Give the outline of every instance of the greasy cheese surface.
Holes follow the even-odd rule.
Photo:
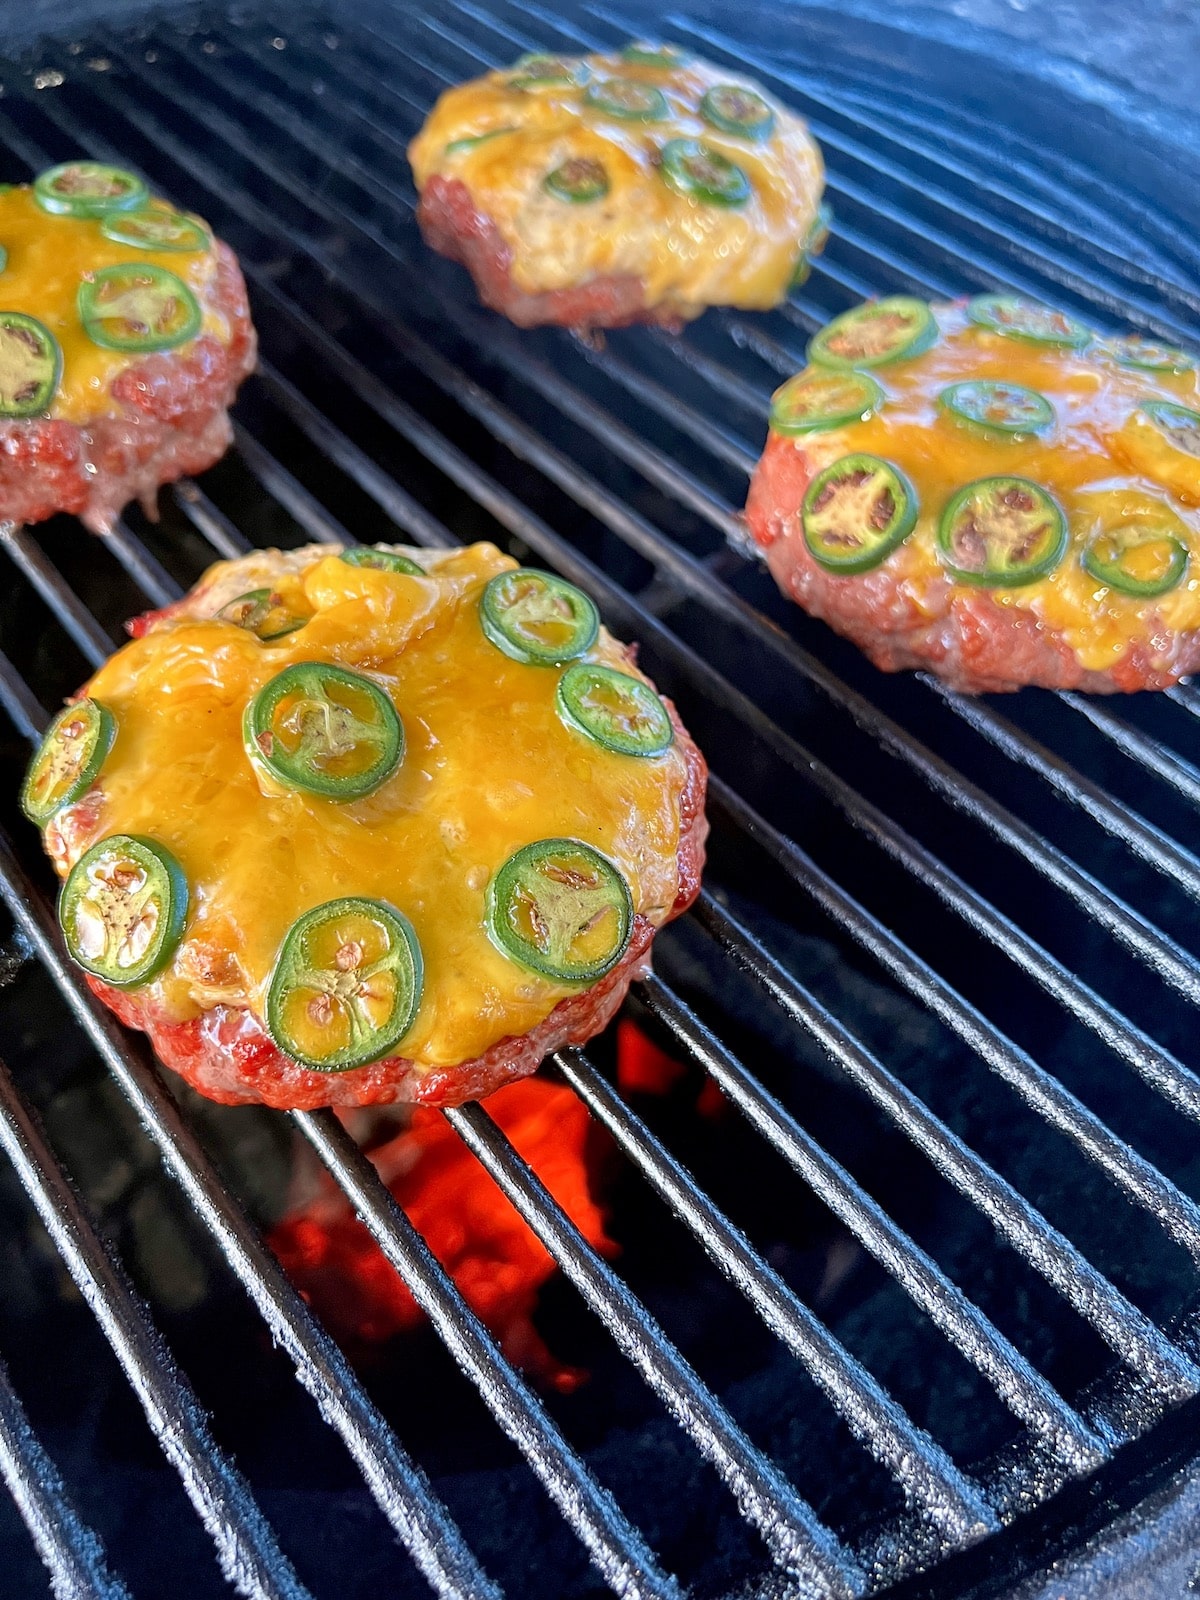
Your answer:
[[[215,1004],[250,1005],[261,1020],[269,976],[285,932],[305,911],[339,896],[360,895],[388,900],[411,919],[424,954],[426,984],[417,1018],[395,1052],[425,1065],[458,1063],[532,1027],[575,989],[531,973],[499,953],[485,930],[485,891],[490,878],[517,848],[544,837],[572,836],[597,847],[619,867],[630,886],[635,909],[659,924],[675,899],[684,760],[674,747],[653,760],[615,755],[563,725],[554,708],[560,669],[523,665],[504,656],[482,634],[476,607],[487,579],[516,565],[489,544],[447,554],[405,550],[430,573],[421,578],[348,565],[326,546],[284,554],[264,551],[211,569],[181,615],[119,650],[84,690],[113,712],[118,734],[97,782],[104,797],[98,834],[145,833],[174,852],[187,876],[193,900],[183,943],[149,997],[181,1020]],[[368,798],[348,804],[274,788],[256,775],[243,747],[242,714],[249,699],[282,668],[299,661],[333,662],[368,676],[390,695],[404,723],[407,750],[397,772]],[[270,644],[231,623],[209,620],[229,599],[269,583],[292,611],[312,615],[306,626]],[[587,658],[632,671],[621,646],[603,631]]]
[[[1071,543],[1056,569],[1043,579],[1015,588],[955,585],[962,593],[987,593],[998,605],[1024,608],[1062,635],[1086,670],[1112,668],[1134,641],[1151,635],[1155,617],[1174,630],[1200,629],[1200,457],[1156,447],[1151,471],[1136,438],[1154,431],[1135,414],[1142,401],[1162,399],[1195,409],[1200,405],[1197,373],[1149,372],[1120,364],[1105,349],[1102,338],[1079,350],[1033,343],[973,325],[960,305],[933,306],[940,334],[926,353],[870,370],[887,397],[881,409],[867,419],[834,430],[800,435],[794,440],[818,470],[847,453],[865,451],[901,466],[918,492],[919,514],[915,530],[884,562],[917,606],[938,582],[952,582],[939,558],[935,535],[941,512],[958,488],[980,478],[1011,475],[1027,478],[1049,490],[1066,514]],[[1139,599],[1105,586],[1081,568],[1080,553],[1099,527],[1165,511],[1174,521],[1173,533],[1189,548],[1188,570],[1179,586],[1161,596]],[[955,421],[937,403],[947,385],[974,379],[1015,383],[1037,391],[1053,404],[1056,420],[1042,435],[1010,441],[986,436]],[[1143,467],[1139,470],[1130,454],[1131,443]]]
[[[493,219],[513,253],[512,277],[527,292],[562,290],[603,275],[630,274],[643,279],[647,306],[665,304],[685,318],[717,303],[764,310],[783,301],[820,201],[823,179],[822,159],[803,122],[751,82],[692,58],[666,68],[598,55],[564,59],[583,64],[588,79],[580,86],[513,87],[519,69],[496,71],[443,93],[408,151],[419,191],[436,173],[465,183],[478,209]],[[743,169],[753,190],[746,204],[732,208],[678,195],[661,179],[657,162],[664,143],[675,138],[699,139]],[[721,132],[703,119],[698,108],[705,91],[720,84],[751,88],[773,107],[775,121],[770,137],[760,142]],[[617,78],[661,89],[669,109],[664,120],[642,122],[610,116],[586,104],[585,88]],[[574,157],[599,160],[611,185],[605,197],[586,203],[566,202],[543,190],[547,174]],[[456,141],[501,129],[510,130],[461,151],[446,149]]]
[[[0,278],[0,310],[21,312],[43,323],[55,336],[63,352],[62,380],[47,415],[78,423],[109,410],[108,388],[120,372],[146,358],[145,353],[106,350],[93,343],[84,330],[77,310],[77,294],[86,274],[118,263],[154,263],[181,278],[196,296],[203,314],[202,331],[227,344],[231,334],[226,318],[212,305],[218,263],[214,248],[192,252],[147,250],[106,240],[100,230],[101,220],[51,215],[38,205],[29,186],[19,186],[0,193],[0,241],[9,256]],[[176,348],[186,353],[188,344]]]

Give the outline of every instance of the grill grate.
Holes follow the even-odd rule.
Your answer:
[[[6,529],[1,537],[20,585],[57,625],[62,663],[0,659],[0,700],[18,740],[35,739],[55,695],[73,687],[71,650],[93,667],[111,651],[127,603],[167,604],[208,560],[276,540],[403,536],[432,547],[479,535],[501,537],[588,589],[616,631],[635,638],[713,760],[714,871],[687,936],[823,1053],[827,1075],[864,1097],[1003,1243],[991,1307],[973,1297],[741,1056],[745,1029],[689,984],[672,939],[636,1000],[914,1304],[927,1350],[943,1334],[1021,1425],[1003,1463],[961,1462],[814,1312],[586,1055],[564,1052],[556,1069],[801,1369],[902,1493],[904,1509],[876,1528],[844,1527],[812,1505],[612,1267],[587,1245],[481,1106],[446,1113],[451,1125],[546,1245],[569,1282],[720,1479],[795,1594],[814,1598],[887,1589],[982,1540],[1104,1463],[1200,1389],[1187,1319],[1200,1252],[1200,1213],[1178,1141],[1200,1117],[1200,1082],[1181,1058],[1200,988],[1194,928],[1200,861],[1189,846],[1199,794],[1192,688],[1115,712],[1076,695],[1023,697],[1000,712],[923,680],[883,684],[818,627],[781,605],[754,564],[729,549],[772,385],[802,363],[804,337],[851,298],[901,288],[942,297],[981,285],[1056,297],[1097,320],[1125,316],[1168,339],[1197,343],[1200,309],[1183,232],[1144,214],[1130,238],[1093,175],[968,112],[954,115],[903,82],[886,102],[840,57],[818,77],[767,59],[685,12],[665,19],[668,35],[761,75],[808,116],[829,160],[837,235],[805,293],[770,319],[715,312],[685,334],[623,333],[594,349],[562,333],[519,334],[475,307],[456,272],[431,266],[416,236],[403,146],[442,87],[530,49],[604,49],[641,28],[600,3],[557,17],[536,5],[448,3],[347,25],[321,16],[214,16],[40,50],[65,81],[47,91],[18,71],[7,74],[0,129],[10,179],[77,154],[121,160],[208,217],[241,254],[266,357],[242,404],[234,465],[167,493],[168,534],[120,522],[106,552]],[[501,1594],[365,1385],[271,1258],[142,1046],[96,1005],[64,957],[47,874],[22,828],[0,844],[0,891],[20,928],[429,1585],[444,1597]],[[245,1482],[210,1434],[203,1409],[81,1206],[12,1075],[0,1066],[0,1140],[116,1353],[213,1540],[229,1583],[255,1597],[306,1594]],[[682,1588],[551,1412],[503,1357],[341,1124],[319,1112],[294,1118],[613,1592],[669,1600]],[[1112,1216],[1058,1220],[983,1128],[885,1064],[881,1042],[793,970],[788,945],[751,904],[768,862],[792,917],[845,945],[921,1007],[1008,1096],[1010,1135],[1102,1173]],[[1,1374],[0,1464],[62,1595],[122,1596]],[[1081,1393],[1047,1377],[1003,1308],[1003,1288],[1038,1278],[1115,1354],[1119,1376]],[[1161,1300],[1137,1277],[1135,1243],[1158,1229],[1168,1243]],[[1123,1103],[1139,1079],[1154,1113],[1143,1125]],[[1064,1032],[1084,1050],[1082,1072],[1056,1044]]]

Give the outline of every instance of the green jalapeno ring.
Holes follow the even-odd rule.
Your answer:
[[[956,420],[984,434],[1009,438],[1038,434],[1051,426],[1055,419],[1054,407],[1047,398],[1034,390],[1018,384],[985,380],[971,380],[947,386],[938,396],[938,405]]]
[[[584,103],[590,108],[608,116],[631,121],[660,121],[668,114],[668,102],[660,89],[636,79],[615,78],[589,84],[584,95]]]
[[[746,204],[753,191],[749,178],[743,170],[720,152],[699,140],[681,138],[667,141],[660,153],[660,172],[663,179],[672,190],[683,197],[732,208]]]
[[[574,204],[590,203],[609,194],[610,185],[607,173],[601,161],[584,157],[574,157],[557,167],[544,178],[542,187],[555,198]]]
[[[91,698],[83,698],[65,707],[53,718],[27,770],[18,800],[25,816],[39,828],[44,827],[58,811],[80,799],[95,782],[112,747],[116,734],[116,721],[106,707]]]
[[[33,416],[45,411],[53,400],[61,380],[63,360],[62,351],[57,339],[41,322],[21,312],[4,310],[0,315],[0,416],[13,418]]]
[[[1200,457],[1200,412],[1177,403],[1163,400],[1150,400],[1142,403],[1138,409],[1152,423],[1156,430],[1170,446],[1188,455]]]
[[[33,185],[34,197],[42,209],[54,215],[91,218],[113,212],[140,209],[149,199],[149,191],[145,183],[134,174],[102,163],[90,161],[72,161],[50,168],[37,176]]]
[[[840,458],[815,475],[802,501],[801,524],[806,547],[818,565],[835,574],[856,575],[876,567],[908,537],[916,523],[918,507],[917,491],[898,466],[868,453],[857,452]]]
[[[626,61],[637,65],[667,69],[681,66],[690,59],[689,55],[672,45],[658,45],[645,41],[632,41],[622,49],[621,54]]]
[[[812,337],[807,352],[809,361],[839,371],[877,367],[921,354],[937,340],[938,325],[928,304],[910,296],[891,296],[854,307],[835,318]]]
[[[157,207],[144,207],[135,211],[124,211],[107,214],[100,221],[100,233],[108,240],[142,249],[169,252],[191,253],[209,249],[211,240],[201,225],[180,213]]]
[[[1069,544],[1068,526],[1062,509],[1045,489],[1030,480],[1013,476],[979,479],[962,487],[949,501],[939,520],[937,543],[943,564],[956,580],[980,587],[1020,587],[1045,577],[1057,567]]]
[[[1091,342],[1092,334],[1086,327],[1064,313],[1015,296],[985,295],[973,298],[967,305],[967,316],[972,323],[1000,335],[1034,343],[1071,348],[1081,348]]]
[[[769,419],[770,428],[777,433],[793,436],[811,432],[831,430],[865,418],[882,407],[885,397],[883,389],[869,374],[855,371],[840,372],[818,368],[805,369],[779,388],[772,397]]]
[[[265,1020],[267,1030],[275,1045],[303,1066],[316,1071],[347,1071],[387,1057],[410,1029],[420,1005],[424,975],[422,950],[408,917],[385,901],[349,895],[317,906],[298,919],[284,936],[269,982]],[[343,1041],[334,1037],[324,1051],[318,1049],[322,1034],[337,1033],[340,1021]]]
[[[556,706],[562,721],[613,753],[636,757],[657,757],[672,746],[675,731],[664,703],[649,685],[627,673],[601,664],[578,662],[566,669],[556,690]]]
[[[1105,340],[1102,348],[1122,366],[1146,371],[1165,372],[1179,375],[1196,370],[1197,360],[1184,352],[1139,335],[1125,335]]]
[[[1085,545],[1080,558],[1081,566],[1094,579],[1117,592],[1137,598],[1152,598],[1167,593],[1181,582],[1189,565],[1190,553],[1186,544],[1165,524],[1156,525],[1152,519],[1141,519],[1112,529],[1102,529]],[[1156,578],[1139,578],[1126,570],[1122,564],[1132,552],[1149,544],[1160,544],[1166,547],[1166,561],[1161,575]]]
[[[145,983],[166,969],[182,938],[189,904],[189,890],[185,873],[171,852],[150,838],[137,835],[111,835],[91,847],[73,866],[59,898],[58,917],[70,956],[77,965],[110,985],[124,989]]]
[[[496,575],[486,586],[478,603],[481,628],[490,643],[514,660],[531,665],[556,666],[581,656],[594,644],[599,632],[599,615],[591,599],[574,585],[537,569],[520,568]]]
[[[443,154],[447,156],[463,153],[484,143],[495,139],[505,134],[517,131],[515,127],[505,127],[474,135],[466,136],[450,141],[445,145]]]
[[[147,352],[173,348],[193,339],[200,331],[202,320],[201,308],[191,290],[177,275],[155,264],[129,262],[98,269],[81,282],[77,297],[78,311],[87,336],[98,346],[112,350]]]
[[[614,865],[596,849],[574,838],[553,838],[530,843],[511,856],[493,877],[487,890],[487,930],[495,946],[510,960],[560,982],[585,984],[597,981],[616,966],[627,949],[633,931],[633,906],[628,884]]]
[[[287,635],[306,625],[308,618],[282,611],[282,596],[268,588],[259,588],[245,593],[229,601],[215,613],[214,620],[227,622],[253,633],[263,642],[269,642]]]
[[[789,288],[799,288],[807,281],[811,272],[814,258],[822,253],[828,241],[833,223],[833,211],[829,204],[823,201],[819,205],[807,232],[789,284]]]
[[[403,758],[405,741],[403,724],[388,695],[373,681],[360,674],[324,662],[298,662],[277,673],[248,703],[243,718],[243,741],[249,759],[286,788],[340,802],[358,800],[374,792],[396,770]],[[283,714],[282,727],[276,725],[276,712],[294,695],[298,703]],[[369,759],[357,768],[348,763],[365,755]],[[285,742],[285,729],[293,747]]]
[[[527,91],[545,87],[579,87],[587,81],[590,70],[585,62],[562,56],[533,53],[522,56],[515,64],[508,81],[510,87]]]
[[[770,137],[775,124],[775,113],[765,99],[755,91],[745,86],[733,84],[721,84],[708,89],[700,100],[699,111],[702,119],[721,132],[755,142],[760,142]]]
[[[427,577],[425,570],[410,558],[393,551],[381,550],[371,546],[354,546],[341,551],[340,560],[352,566],[392,572],[410,576]]]

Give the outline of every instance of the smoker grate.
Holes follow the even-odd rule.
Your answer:
[[[772,386],[802,363],[805,335],[854,297],[899,288],[942,297],[982,285],[1053,297],[1101,322],[1123,316],[1164,337],[1196,344],[1200,325],[1189,238],[1155,214],[1123,232],[1119,196],[1086,170],[967,109],[953,113],[902,77],[885,99],[850,51],[819,73],[746,46],[684,11],[665,20],[669,36],[761,75],[808,116],[828,158],[838,232],[805,293],[769,319],[713,312],[683,336],[625,332],[594,348],[561,333],[519,334],[475,306],[457,271],[432,266],[417,237],[403,148],[437,91],[527,49],[605,49],[645,26],[599,3],[559,15],[511,0],[452,1],[352,22],[293,9],[201,14],[106,37],[39,46],[38,71],[6,71],[0,125],[8,179],[80,153],[123,162],[210,219],[241,255],[265,355],[241,405],[234,463],[167,493],[163,531],[123,521],[102,551],[83,536],[0,532],[21,603],[54,619],[60,659],[48,664],[15,629],[10,660],[0,657],[0,698],[18,740],[33,740],[75,667],[107,656],[128,603],[168,603],[208,560],[270,541],[403,535],[427,546],[492,535],[587,588],[617,631],[634,638],[710,754],[715,848],[710,888],[636,1001],[913,1303],[919,1360],[943,1335],[1015,1419],[1012,1447],[990,1461],[946,1444],[871,1372],[584,1054],[564,1052],[556,1070],[824,1397],[829,1430],[843,1424],[899,1490],[894,1514],[857,1527],[815,1506],[613,1267],[590,1248],[482,1106],[446,1115],[762,1539],[749,1592],[846,1597],[883,1590],[962,1593],[972,1546],[1018,1564],[1022,1529],[1072,1480],[1100,1481],[1200,1388],[1191,1323],[1200,1222],[1186,1137],[1200,1117],[1200,1082],[1182,1059],[1200,989],[1194,922],[1197,692],[1189,687],[1114,711],[1074,695],[966,703],[927,680],[880,682],[848,649],[781,603],[755,564],[729,548]],[[37,955],[430,1587],[445,1597],[502,1593],[355,1370],[275,1263],[143,1047],[96,1005],[64,957],[48,875],[23,827],[0,843],[0,894]],[[0,1141],[114,1350],[238,1591],[267,1598],[307,1593],[115,1258],[85,1214],[13,1075],[0,1065]],[[614,1593],[677,1598],[683,1587],[547,1406],[505,1360],[343,1126],[327,1112],[294,1118]],[[789,1080],[744,1064],[748,1028],[688,972],[689,948],[820,1049],[819,1069],[863,1118],[874,1105],[895,1148],[911,1146],[974,1220],[987,1270],[969,1283],[872,1194],[873,1183],[807,1127]],[[885,1065],[889,1042],[797,968],[780,919],[843,945],[958,1045],[964,1100]],[[124,1596],[83,1524],[0,1370],[0,1466],[62,1595]],[[1103,1380],[1084,1389],[1006,1311],[1009,1293],[1070,1308],[1079,1334],[1108,1346]],[[1012,1156],[1026,1143],[1072,1175],[1092,1168],[1093,1215]],[[1162,1271],[1139,1273],[1140,1242],[1158,1233]]]

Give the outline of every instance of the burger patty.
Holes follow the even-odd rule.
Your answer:
[[[746,510],[748,526],[782,592],[859,646],[880,670],[925,668],[962,693],[1004,692],[1030,685],[1100,694],[1166,688],[1200,667],[1200,606],[1185,575],[1200,561],[1200,458],[1160,437],[1148,418],[1191,414],[1200,440],[1195,367],[1179,352],[1156,352],[1143,341],[1087,341],[1086,330],[1070,330],[1075,345],[1025,340],[972,321],[960,305],[932,307],[938,331],[935,343],[891,361],[852,369],[821,366],[829,346],[814,340],[811,367],[776,395],[771,433],[752,479]],[[829,502],[816,506],[818,475],[860,455],[900,470],[915,504],[911,529],[872,564],[839,572],[839,560],[861,561],[859,546],[830,544]],[[994,556],[996,528],[973,524],[965,510],[948,533],[954,498],[979,483],[1015,482],[1018,502],[1032,491],[1063,524],[1062,550],[1045,570],[963,573],[961,564]],[[881,392],[864,415],[810,426],[814,374],[821,380],[867,377]],[[999,402],[998,418],[1023,406],[1041,427],[1002,432],[955,414],[954,404],[979,411],[981,398]],[[1175,363],[1179,372],[1126,364],[1128,354]],[[877,508],[881,522],[893,507],[888,490]],[[1097,567],[1097,554],[1113,558],[1109,568]],[[789,413],[789,393],[803,402]]]
[[[636,847],[638,795],[652,791],[630,786],[634,770],[645,783],[657,783],[648,763],[633,755],[619,759],[629,763],[629,779],[614,767],[606,803],[620,806],[618,837],[644,857],[643,892],[658,895],[652,884],[669,884],[670,903],[641,904],[635,891],[629,936],[618,959],[595,982],[558,987],[558,1000],[548,998],[538,1021],[495,1038],[459,1062],[415,1058],[397,1049],[344,1071],[319,1070],[298,1061],[278,1044],[259,1010],[236,990],[247,982],[245,949],[200,928],[189,929],[174,965],[163,980],[132,987],[114,985],[93,969],[86,977],[91,989],[127,1024],[147,1032],[160,1059],[208,1097],[224,1103],[259,1102],[283,1109],[403,1102],[452,1105],[487,1094],[503,1084],[532,1073],[549,1051],[584,1042],[602,1029],[618,1009],[632,981],[646,972],[655,928],[683,912],[698,895],[707,831],[704,806],[707,765],[668,701],[663,701],[673,735],[661,771],[675,822],[670,862],[661,859],[660,825],[647,814],[645,838]],[[148,647],[167,640],[178,626],[193,630],[196,618],[209,618],[246,592],[261,593],[263,579],[273,579],[289,605],[309,571],[318,571],[322,592],[346,578],[348,605],[359,589],[370,606],[384,610],[413,603],[407,591],[389,574],[366,574],[339,563],[336,549],[322,547],[296,552],[256,552],[238,562],[220,564],[177,605],[137,618],[130,630]],[[124,805],[107,794],[104,769],[87,792],[55,812],[46,825],[45,845],[64,874],[96,843],[125,827],[140,836],[153,830],[127,818]],[[483,575],[508,570],[509,563],[488,547],[476,547],[485,554],[431,559],[431,572],[448,571],[458,562],[451,599],[471,610],[445,613],[449,637],[417,634],[453,662],[459,651],[489,651],[489,645],[478,643],[473,602]],[[383,892],[381,872],[387,863],[387,836],[373,830],[367,818],[362,842],[352,857],[340,846],[328,894]],[[439,985],[451,983],[451,1004],[462,1006],[469,975],[454,971],[444,976],[432,951],[426,955],[426,992],[435,1014],[446,998]],[[196,898],[219,899],[223,864],[177,847],[198,880]],[[594,647],[606,666],[643,682],[632,653],[602,635]],[[496,987],[494,952],[481,968],[479,1005],[491,1015],[503,1016],[505,1001]],[[444,765],[445,728],[428,746],[433,764],[412,778],[435,782]],[[504,982],[516,981],[517,1008],[512,1014],[527,1017],[535,992],[502,962]],[[530,666],[526,694],[554,693],[555,677],[542,666]],[[223,639],[235,646],[238,633],[222,625],[212,631],[213,670],[219,677]],[[578,734],[563,728],[564,756],[570,766],[586,752]],[[192,675],[195,653],[189,648],[176,657],[180,667],[156,667],[154,671]],[[450,897],[434,889],[441,920],[454,921]],[[272,836],[285,826],[278,811],[261,823]],[[351,862],[376,860],[375,872],[361,879]],[[354,647],[372,658],[373,637],[354,637]],[[496,650],[496,670],[515,674],[504,653]],[[131,717],[118,701],[113,708],[118,729]],[[192,999],[181,1007],[178,972],[187,973],[184,989]],[[491,793],[497,778],[481,772],[478,782]],[[338,613],[336,608],[316,613],[314,627]],[[475,653],[470,665],[464,682],[478,681]],[[547,784],[561,785],[565,769],[557,768]],[[553,722],[545,735],[557,745],[560,736]],[[339,809],[330,824],[341,829],[345,812]],[[524,782],[536,785],[539,774],[532,768]],[[494,827],[490,807],[483,815],[485,827]],[[94,692],[103,703],[104,674]],[[532,711],[528,714],[540,729],[546,722]],[[455,805],[465,807],[471,805],[469,794]],[[351,653],[343,645],[338,652],[344,661]],[[224,838],[223,824],[211,838]],[[442,830],[447,843],[458,836]],[[474,559],[464,580],[461,569]],[[392,889],[391,900],[406,898]],[[302,642],[303,628],[291,636]]]

